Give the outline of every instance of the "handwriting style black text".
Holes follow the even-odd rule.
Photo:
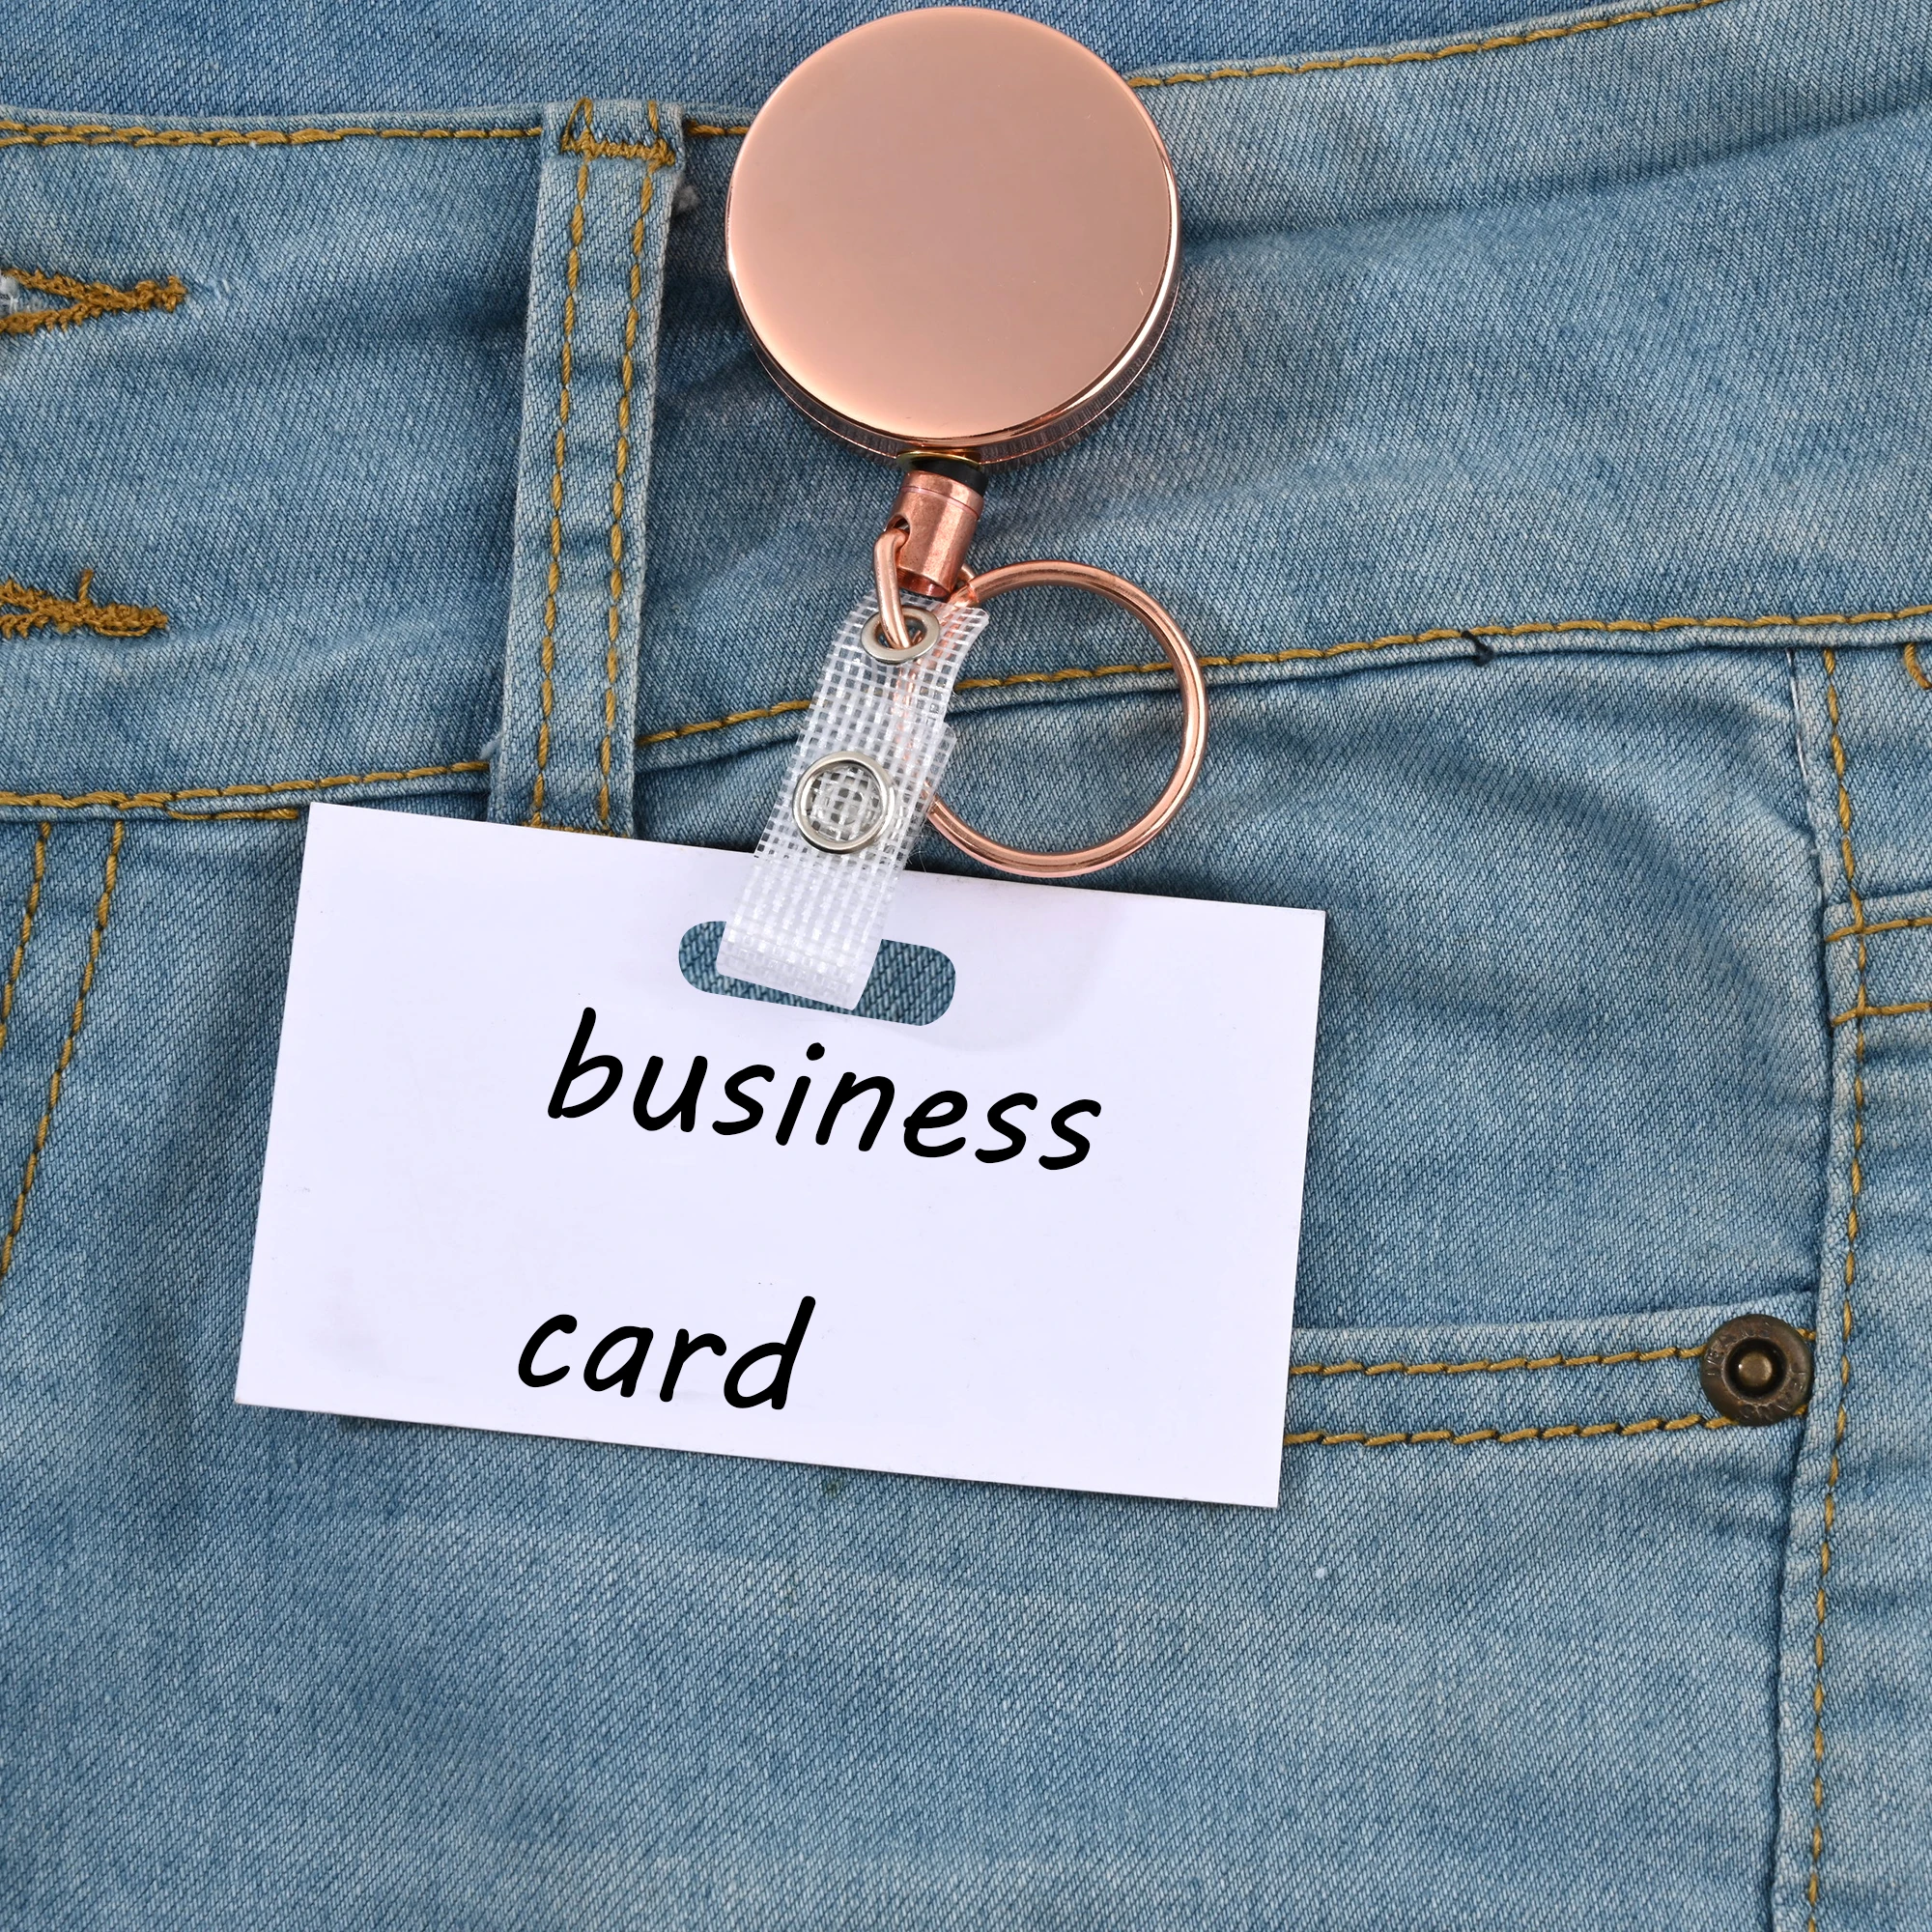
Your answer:
[[[585,1007],[547,1105],[551,1119],[578,1119],[602,1107],[618,1094],[625,1077],[624,1065],[615,1054],[588,1052],[597,1015]],[[871,1151],[899,1101],[895,1083],[882,1073],[865,1077],[840,1071],[817,1109],[812,1140],[818,1146],[830,1145],[849,1108],[859,1152]],[[674,1123],[685,1133],[696,1131],[710,1070],[709,1058],[696,1054],[674,1093],[665,1078],[665,1060],[654,1053],[646,1061],[632,1100],[632,1115],[639,1128],[655,1133]],[[942,1089],[925,1096],[903,1112],[896,1140],[909,1154],[927,1159],[948,1158],[968,1149],[969,1134],[947,1131],[966,1122],[974,1108],[964,1093]],[[709,1122],[710,1131],[724,1137],[758,1131],[777,1094],[778,1068],[753,1064],[732,1071],[720,1082],[722,1099],[733,1112]],[[1036,1114],[1041,1103],[1034,1094],[1013,1092],[984,1108],[984,1123],[998,1139],[972,1150],[975,1162],[993,1166],[1018,1158],[1028,1147],[1028,1124],[1015,1117]],[[1103,1112],[1097,1099],[1071,1099],[1052,1113],[1049,1125],[1061,1151],[1037,1156],[1039,1167],[1057,1172],[1079,1165],[1091,1152],[1091,1139],[1071,1122]],[[802,1071],[792,1081],[773,1132],[777,1145],[788,1146],[805,1118],[814,1077]],[[826,1049],[816,1041],[805,1048],[807,1061],[820,1061]]]
[[[761,1344],[741,1354],[723,1378],[724,1402],[738,1409],[768,1404],[776,1410],[784,1408],[796,1361],[816,1303],[813,1296],[803,1296],[785,1340]],[[622,1399],[636,1396],[654,1336],[652,1328],[626,1324],[606,1333],[584,1359],[582,1372],[584,1384],[599,1394],[615,1387]],[[547,1388],[566,1378],[574,1364],[555,1360],[539,1370],[537,1357],[554,1339],[576,1333],[579,1323],[574,1316],[563,1312],[543,1321],[528,1338],[517,1364],[518,1378],[529,1388]],[[728,1347],[722,1335],[680,1328],[666,1357],[665,1371],[657,1391],[660,1402],[673,1401],[687,1363],[699,1354],[726,1355]],[[774,1365],[763,1386],[746,1391],[746,1373],[769,1362]]]

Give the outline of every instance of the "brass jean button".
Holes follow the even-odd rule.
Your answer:
[[[1700,1378],[1707,1398],[1719,1412],[1736,1423],[1761,1425],[1785,1420],[1802,1411],[1810,1391],[1812,1351],[1800,1331],[1774,1317],[1747,1314],[1723,1323],[1708,1340],[1700,1359]]]

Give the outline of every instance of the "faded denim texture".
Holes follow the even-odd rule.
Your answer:
[[[1932,20],[1923,8],[1735,0],[1583,12],[1523,26],[1485,4],[1207,10],[1179,24],[1112,4],[1049,15],[1141,73],[1181,183],[1187,255],[1171,343],[1120,414],[1075,448],[997,481],[977,556],[1080,556],[1146,583],[1208,658],[1214,723],[1198,797],[1106,887],[1327,908],[1330,921],[1281,1510],[1155,1504],[239,1409],[230,1401],[307,800],[526,818],[577,829],[749,848],[891,492],[891,473],[812,432],[762,376],[732,312],[720,249],[732,135],[784,66],[865,10],[753,18],[479,10],[149,10],[144,30],[63,0],[29,0],[0,26],[0,264],[71,320],[0,331],[0,1921],[34,1932],[108,1928],[1041,1927],[1889,1932],[1932,1920],[1932,837],[1921,803],[1932,740]],[[1016,843],[1081,842],[1135,816],[1167,770],[1179,707],[1123,619],[1043,594],[1003,599],[961,690],[950,802]],[[1714,1428],[1693,1357],[1721,1319],[1754,1310],[1816,1331],[1817,1393],[1803,1421]],[[1235,957],[1208,999],[1268,1000]]]

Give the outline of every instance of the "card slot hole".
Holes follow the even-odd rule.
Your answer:
[[[956,990],[956,970],[949,956],[933,948],[887,940],[883,943],[862,997],[853,1011],[857,1016],[912,1026],[928,1026],[947,1013]],[[829,1012],[846,1010],[723,975],[716,970],[716,958],[724,928],[723,920],[696,924],[684,933],[678,948],[678,966],[686,981],[699,992]]]

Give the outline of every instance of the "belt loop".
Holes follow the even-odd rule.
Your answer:
[[[489,815],[495,820],[629,836],[633,828],[633,765],[646,496],[666,239],[681,163],[678,111],[654,102],[586,101],[547,108],[532,258],[501,730],[493,761]]]

